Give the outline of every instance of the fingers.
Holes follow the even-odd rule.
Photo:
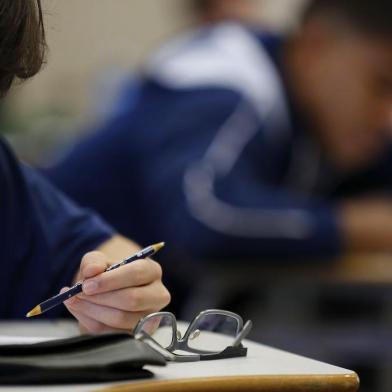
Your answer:
[[[75,297],[75,300],[70,303],[66,304],[67,308],[80,322],[83,326],[94,333],[116,329],[117,330],[124,330],[131,331],[140,319],[149,313],[148,311],[140,312],[126,312],[113,308],[95,304]]]
[[[102,273],[109,265],[109,261],[107,257],[102,253],[97,251],[86,253],[82,259],[80,267],[80,279],[84,279],[92,277]]]
[[[77,319],[79,323],[80,331],[83,333],[89,333],[96,334],[109,331],[109,327],[95,320],[83,315],[84,314],[80,314],[75,311],[70,307],[66,305],[70,313]]]
[[[72,304],[77,300],[76,297],[72,297],[63,303],[67,308],[70,313],[78,320],[80,329],[82,333],[99,333],[104,331],[108,331],[108,327],[101,323],[82,314],[78,313],[72,308]],[[60,294],[61,293],[69,289],[68,287],[65,287],[60,290]]]
[[[142,286],[161,279],[162,274],[162,270],[159,264],[150,259],[144,259],[140,260],[137,260],[129,264],[108,272],[100,274],[99,276],[89,275],[90,277],[94,276],[93,278],[85,280],[83,283],[83,292],[88,295],[107,292],[133,286]],[[84,270],[84,274],[87,270],[95,272],[99,268],[103,266],[104,258],[100,258],[89,258],[88,263],[87,261]]]
[[[170,301],[170,294],[161,281],[155,281],[149,285],[138,287],[130,287],[123,289],[92,295],[79,294],[79,298],[85,301],[104,306],[116,308],[120,310],[137,312],[146,310],[155,311],[165,307]]]
[[[90,252],[83,257],[80,268],[79,276],[83,283],[83,293],[71,298],[63,303],[79,322],[82,330],[92,333],[97,333],[105,331],[122,330],[131,331],[138,321],[147,314],[159,310],[170,302],[170,294],[161,281],[162,275],[162,270],[159,264],[150,259],[137,260],[112,271],[104,272],[110,263],[107,257],[100,252]]]

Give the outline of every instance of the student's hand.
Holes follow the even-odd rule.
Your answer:
[[[86,254],[82,260],[79,273],[77,278],[84,281],[82,293],[65,302],[66,307],[75,317],[79,321],[82,332],[97,333],[108,331],[132,331],[139,319],[166,306],[170,301],[170,294],[161,281],[162,273],[160,265],[151,259],[138,260],[114,270],[108,272],[104,272],[107,267],[119,261],[119,259],[111,260],[102,252],[95,251]]]

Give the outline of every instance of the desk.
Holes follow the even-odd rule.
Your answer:
[[[200,391],[237,391],[242,389],[247,391],[292,392],[300,391],[335,392],[357,392],[359,382],[356,374],[352,371],[341,368],[292,354],[253,342],[245,341],[248,348],[248,357],[213,361],[186,363],[170,363],[165,367],[145,367],[154,372],[156,377],[152,380],[136,381],[130,383],[74,385],[70,386],[8,387],[0,387],[0,391],[23,392],[48,391],[65,392],[104,391],[108,392],[145,391],[173,392],[186,390],[187,392]],[[20,335],[51,336],[62,337],[71,335],[77,331],[75,325],[66,322],[52,324],[36,322],[34,323],[0,323],[0,334]]]
[[[240,260],[230,263],[203,263],[203,275],[195,279],[196,285],[182,315],[186,319],[190,319],[202,309],[209,308],[222,308],[239,312],[243,317],[252,319],[254,327],[249,336],[251,339],[333,363],[338,363],[349,368],[359,369],[364,389],[374,391],[392,391],[392,254],[352,254],[335,261],[281,262],[253,261]]]

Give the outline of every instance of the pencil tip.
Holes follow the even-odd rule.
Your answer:
[[[158,243],[153,245],[152,246],[155,252],[158,252],[161,248],[165,246],[165,243],[163,242]]]
[[[26,317],[32,317],[38,315],[42,313],[41,308],[38,304],[36,307],[35,307],[30,311],[26,314]]]

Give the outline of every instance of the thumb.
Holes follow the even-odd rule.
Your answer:
[[[109,261],[107,257],[103,253],[96,251],[86,253],[82,259],[80,269],[80,278],[83,280],[95,276],[104,272],[109,265]]]

